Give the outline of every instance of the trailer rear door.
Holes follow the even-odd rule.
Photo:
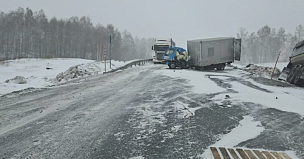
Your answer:
[[[241,57],[241,39],[235,39],[234,42],[234,52],[235,60],[240,61]]]

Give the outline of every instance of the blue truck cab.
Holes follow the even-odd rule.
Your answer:
[[[170,69],[175,69],[177,67],[183,68],[187,68],[188,66],[187,61],[183,60],[178,60],[177,57],[177,52],[178,54],[178,55],[184,52],[186,52],[186,50],[182,48],[178,47],[169,47],[163,55],[163,62],[165,62],[167,66],[168,65]]]

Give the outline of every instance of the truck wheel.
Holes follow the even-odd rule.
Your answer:
[[[300,86],[302,86],[302,82],[303,83],[301,78],[299,77],[301,77],[303,72],[303,68],[300,67],[296,69],[295,74],[296,72],[295,77],[294,84]]]
[[[222,63],[223,64],[218,64],[216,68],[218,70],[224,70],[224,69],[226,65]]]
[[[291,68],[289,69],[293,68],[293,64],[289,62],[287,66],[287,68]]]
[[[296,69],[297,68],[293,67],[289,74],[287,78],[287,82],[291,83],[289,84],[294,84],[295,75],[296,71]]]
[[[174,69],[176,68],[176,64],[174,63],[170,63],[169,66],[169,68]]]
[[[290,68],[292,69],[290,70],[286,80],[288,83],[291,83],[292,73],[293,75],[294,68]]]

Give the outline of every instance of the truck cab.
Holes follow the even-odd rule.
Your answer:
[[[170,69],[174,69],[178,67],[181,68],[189,68],[188,61],[191,58],[188,55],[187,51],[185,49],[178,47],[169,47],[163,55],[162,59],[163,59],[162,61],[168,65]]]
[[[173,38],[158,38],[154,40],[156,41],[155,42],[153,46],[152,45],[152,50],[154,50],[153,61],[155,63],[163,63],[162,60],[163,55],[169,47],[175,47],[175,42],[171,39]]]

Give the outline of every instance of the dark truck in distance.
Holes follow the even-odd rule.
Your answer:
[[[192,40],[187,40],[187,47],[188,51],[182,48],[176,47],[171,47],[167,50],[163,56],[163,60],[169,67],[173,69],[177,67],[184,68],[191,67],[197,69],[212,69],[217,68],[217,70],[223,70],[227,63],[231,63],[235,60],[240,60],[241,50],[241,39],[237,39],[229,37],[223,37],[219,38],[204,39]]]

